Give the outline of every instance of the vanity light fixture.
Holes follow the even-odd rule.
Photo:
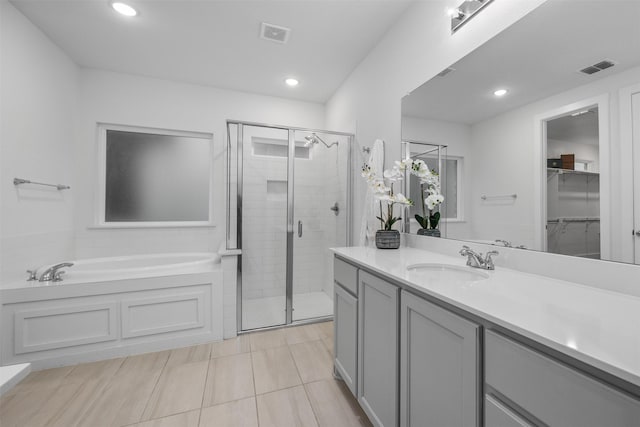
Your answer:
[[[490,3],[493,1],[491,0],[466,0],[456,8],[450,8],[447,12],[450,18],[451,24],[451,29],[452,33],[458,30],[461,26],[467,22],[481,10]]]
[[[121,2],[111,2],[110,4],[113,9],[117,12],[127,17],[133,17],[137,16],[138,13],[136,9],[129,5],[125,3]]]
[[[506,89],[499,89],[494,91],[494,95],[497,97],[501,97],[507,94],[508,92],[508,90]]]
[[[288,86],[293,87],[297,86],[299,83],[299,81],[297,79],[293,78],[289,78],[285,79],[285,82]]]

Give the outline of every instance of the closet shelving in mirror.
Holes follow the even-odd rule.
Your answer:
[[[568,169],[552,168],[547,168],[548,173],[549,172],[556,172],[560,175],[565,174],[586,175],[597,176],[600,174],[598,172],[586,171],[572,170]]]

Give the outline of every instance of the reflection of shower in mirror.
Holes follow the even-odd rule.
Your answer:
[[[329,148],[333,146],[334,145],[338,145],[338,141],[336,141],[330,144],[328,144],[321,138],[315,133],[311,133],[313,134],[304,137],[307,141],[304,145],[305,147],[309,147],[315,144],[322,143],[325,147]]]

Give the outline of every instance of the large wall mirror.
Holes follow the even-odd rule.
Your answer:
[[[589,258],[640,264],[640,103],[640,2],[609,0],[550,0],[473,52],[414,90],[402,100],[402,139],[447,146],[447,156],[456,160],[456,186],[461,189],[457,202],[461,214],[444,218],[443,237]],[[415,233],[418,224],[411,224],[410,230]]]

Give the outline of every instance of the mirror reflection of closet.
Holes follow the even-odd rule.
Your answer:
[[[601,259],[600,242],[600,172],[598,107],[594,106],[575,111],[563,116],[546,121],[547,185],[547,210],[546,231],[548,252],[597,259]]]

